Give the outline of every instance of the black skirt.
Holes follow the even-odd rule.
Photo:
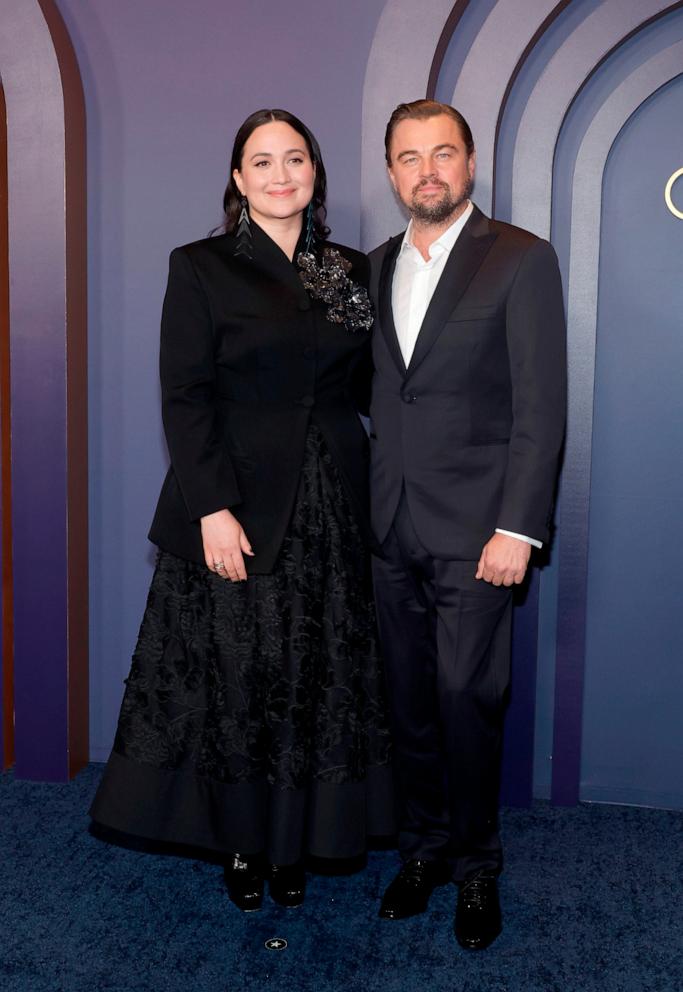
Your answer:
[[[229,853],[264,854],[272,864],[292,864],[307,855],[323,858],[353,858],[364,851],[369,835],[390,835],[394,830],[389,738],[383,680],[377,647],[367,552],[337,469],[317,427],[310,426],[294,511],[274,571],[234,584],[195,564],[160,551],[121,709],[114,747],[90,812],[95,822],[135,836]]]

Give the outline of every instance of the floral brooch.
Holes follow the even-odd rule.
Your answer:
[[[296,260],[303,285],[311,296],[328,304],[327,319],[334,323],[343,323],[350,332],[370,329],[374,319],[373,307],[365,288],[349,279],[347,274],[352,267],[351,263],[336,250],[330,247],[324,247],[320,262],[312,252],[300,252]]]

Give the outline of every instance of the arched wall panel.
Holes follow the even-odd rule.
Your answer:
[[[413,100],[426,93],[432,60],[446,21],[453,7],[453,0],[431,0],[427,6],[417,4],[412,0],[387,0],[373,42],[366,70],[363,95],[361,174],[361,248],[370,250],[405,226],[405,219],[387,181],[384,152],[384,133],[389,116],[398,103]]]
[[[567,443],[564,459],[557,648],[556,702],[553,761],[553,797],[557,802],[572,803],[578,800],[581,758],[581,712],[583,701],[583,663],[585,648],[586,573],[588,550],[588,529],[596,331],[598,292],[602,176],[609,151],[621,127],[648,96],[680,73],[683,45],[680,41],[648,60],[624,80],[598,110],[581,143],[574,173],[568,289],[568,357],[570,372]]]
[[[0,770],[10,766],[14,760],[14,746],[13,633],[12,629],[13,617],[11,553],[11,507],[9,367],[9,275],[7,189],[7,124],[4,91],[0,81],[0,513],[0,569],[2,580],[0,591],[0,612],[2,631],[0,639]]]
[[[680,388],[683,363],[683,279],[683,220],[668,210],[663,194],[668,178],[683,166],[683,133],[677,125],[683,111],[683,75],[679,75],[646,99],[629,118],[610,149],[602,185],[600,251],[588,554],[585,679],[580,798],[644,804],[682,805],[683,734],[680,730],[680,702],[683,697],[683,629],[677,619],[680,609],[680,589],[675,577],[683,557],[683,463],[676,455],[683,445],[683,407]],[[673,189],[675,200],[683,207],[683,185]],[[614,701],[608,711],[602,704],[607,697]]]
[[[14,570],[14,693],[16,773],[27,778],[62,780],[87,761],[87,409],[86,404],[84,115],[80,77],[65,28],[52,1],[4,0],[0,48],[0,69],[7,107],[11,370],[13,566]]]
[[[538,0],[533,5],[526,0],[499,0],[472,45],[461,71],[450,102],[461,111],[476,130],[477,160],[476,191],[477,204],[485,213],[490,214],[492,203],[495,142],[499,113],[512,75],[531,38],[557,6],[557,0]]]
[[[555,152],[553,178],[552,239],[558,253],[566,291],[571,227],[571,190],[578,148],[590,123],[598,109],[620,83],[643,62],[683,36],[683,9],[677,4],[673,9],[662,13],[641,26],[638,31],[622,40],[581,86],[562,125]],[[553,760],[553,728],[555,701],[555,676],[559,566],[562,548],[562,529],[560,525],[554,541],[550,563],[543,571],[539,603],[538,666],[534,787],[536,796],[550,797],[553,770],[559,763]],[[577,5],[566,12],[575,18],[581,7],[591,6],[584,0],[575,0]],[[509,109],[523,98],[525,79],[520,93],[514,92]],[[523,75],[538,76],[540,70],[530,65]],[[556,516],[561,522],[562,500],[560,495]],[[562,489],[570,484],[568,475],[564,475]],[[577,575],[570,582],[573,586],[583,580]],[[503,158],[506,163],[510,161],[503,146]],[[501,170],[501,179],[506,181],[510,178]]]
[[[461,23],[463,18],[474,10],[474,5],[467,0],[455,0],[451,12],[446,20],[434,52],[427,85],[426,96],[431,99],[439,99],[436,93],[441,80],[444,65],[455,33],[461,34]],[[486,8],[486,3],[495,3],[495,0],[483,0],[476,6]]]
[[[604,56],[624,37],[655,14],[673,6],[661,0],[603,0],[593,12],[583,20],[547,64],[527,102],[517,133],[513,165],[512,190],[512,222],[545,238],[550,238],[551,222],[551,198],[553,157],[562,122],[570,104],[581,85]]]

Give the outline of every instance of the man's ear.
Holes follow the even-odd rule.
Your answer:
[[[474,178],[476,167],[476,150],[474,150],[468,158],[468,169],[470,178]]]
[[[395,178],[391,166],[387,164],[387,173],[393,188],[397,192],[398,192],[396,179]]]

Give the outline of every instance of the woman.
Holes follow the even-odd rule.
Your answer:
[[[368,272],[365,255],[326,241],[324,169],[316,139],[299,120],[283,110],[263,110],[251,115],[237,132],[225,200],[227,233],[173,250],[162,318],[161,363],[163,419],[171,460],[149,537],[161,548],[123,702],[113,751],[90,813],[96,822],[139,836],[212,849],[225,856],[225,878],[231,900],[244,910],[260,907],[265,874],[273,899],[288,906],[304,900],[304,857],[351,858],[364,851],[367,835],[392,832],[388,738],[368,579],[366,503],[367,440],[354,405],[367,387],[371,309],[365,288]]]

